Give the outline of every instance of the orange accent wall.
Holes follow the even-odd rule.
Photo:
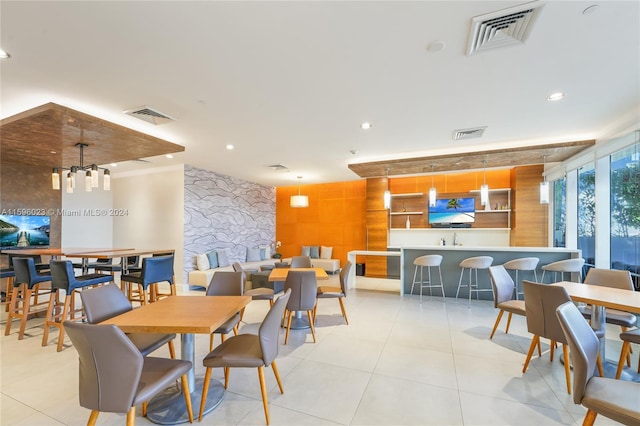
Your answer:
[[[285,258],[300,254],[302,245],[333,246],[332,258],[340,259],[342,266],[346,261],[347,252],[351,250],[364,249],[366,244],[366,180],[300,186],[301,194],[309,196],[309,208],[291,208],[289,204],[290,196],[298,194],[298,186],[276,188],[276,239],[281,242],[280,252]]]

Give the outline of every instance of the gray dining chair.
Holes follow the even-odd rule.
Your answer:
[[[114,283],[101,286],[80,292],[80,296],[85,313],[87,322],[91,324],[97,324],[106,320],[130,311],[133,309],[131,304],[127,298]],[[176,359],[174,341],[176,334],[151,333],[126,333],[126,335],[145,357],[167,343],[171,359]]]
[[[488,268],[494,295],[494,306],[499,312],[492,330],[490,337],[492,339],[504,313],[508,311],[507,326],[506,324],[505,334],[508,334],[511,320],[513,314],[526,316],[525,304],[524,300],[512,300],[515,286],[513,281],[503,265],[496,265]]]
[[[317,291],[317,299],[327,299],[329,298],[338,299],[340,305],[341,311],[347,325],[349,324],[343,299],[347,297],[347,283],[352,266],[351,262],[347,261],[341,270],[339,275],[340,287],[330,286],[318,286]],[[316,318],[317,302],[314,308],[313,317]]]
[[[239,296],[243,295],[244,277],[244,272],[228,271],[218,271],[214,274],[206,292],[206,296]],[[213,350],[214,338],[214,334],[219,334],[223,343],[226,339],[226,335],[232,332],[236,335],[238,334],[238,328],[241,318],[241,314],[239,311],[226,321],[210,334],[210,340],[209,351]]]
[[[596,268],[590,268],[583,282],[584,284],[589,285],[600,286],[625,290],[634,291],[634,288],[630,272],[625,270],[615,270]],[[635,326],[637,321],[636,316],[631,313],[609,308],[606,308],[605,313],[606,323],[620,326],[623,332]],[[592,308],[588,306],[580,308],[584,317],[590,320],[592,315]]]
[[[316,342],[313,313],[316,305],[317,297],[317,281],[315,271],[310,270],[308,271],[289,271],[285,283],[285,291],[291,289],[291,295],[287,304],[285,312],[285,317],[286,331],[284,344],[287,344],[293,316],[295,312],[306,310],[314,343]]]
[[[276,363],[279,346],[279,336],[281,325],[281,320],[292,290],[287,290],[282,296],[277,299],[265,317],[258,331],[258,335],[250,334],[242,334],[230,337],[203,358],[203,364],[206,368],[199,414],[199,422],[202,418],[210,381],[212,368],[220,367],[224,369],[225,380],[224,387],[228,388],[230,368],[257,368],[260,385],[266,424],[270,425],[270,420],[266,385],[264,374],[264,367],[271,366],[281,393],[284,393]]]
[[[640,425],[640,383],[594,376],[595,366],[599,351],[599,339],[573,303],[567,302],[557,308],[556,313],[563,332],[570,347],[574,371],[573,396],[574,403],[583,405],[588,410],[582,424],[586,426],[594,425],[598,413],[624,425]]]
[[[152,397],[174,384],[175,380],[181,379],[185,401],[190,422],[194,422],[187,373],[192,368],[192,362],[183,360],[149,357],[144,357],[136,347],[116,325],[98,325],[66,321],[64,327],[79,355],[79,401],[81,406],[92,410],[87,425],[95,425],[100,412],[127,413],[127,426],[135,424],[136,406],[142,403],[142,415],[146,417],[147,403]]]
[[[312,266],[311,262],[311,258],[308,256],[293,256],[292,259],[291,264],[291,268],[311,268]]]

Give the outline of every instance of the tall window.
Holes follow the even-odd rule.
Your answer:
[[[611,187],[610,191],[611,197],[611,268],[628,270],[634,274],[640,273],[640,143],[612,155],[611,156]],[[638,279],[636,274],[634,281]]]
[[[554,214],[553,219],[553,230],[554,228],[553,237],[554,238],[553,245],[555,247],[566,247],[566,177],[553,181]]]
[[[578,247],[582,252],[583,257],[587,266],[591,266],[595,265],[595,202],[595,173],[594,164],[590,163],[578,169],[578,230],[577,234],[578,238]]]

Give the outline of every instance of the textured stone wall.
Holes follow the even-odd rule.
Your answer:
[[[275,188],[265,186],[190,166],[185,164],[184,174],[184,261],[185,283],[187,273],[195,268],[195,255],[216,249],[229,248],[231,253],[231,260],[245,261],[247,249],[271,244],[275,237]]]

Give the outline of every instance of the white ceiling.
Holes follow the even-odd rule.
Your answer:
[[[300,174],[305,184],[360,179],[346,165],[351,163],[587,139],[601,139],[638,125],[640,114],[640,1],[547,1],[525,44],[468,56],[464,55],[472,17],[520,4],[514,1],[242,2],[57,2],[17,2],[3,0],[0,4],[0,47],[13,56],[0,62],[1,118],[52,101],[184,145],[187,150],[171,159],[151,158],[151,163],[129,162],[112,171],[185,163],[266,185],[292,185]],[[121,111],[147,105],[177,119],[173,122],[156,126],[125,115]],[[453,129],[488,126],[482,139],[452,141]],[[438,39],[447,43],[443,52],[428,52],[427,46]],[[551,104],[545,98],[554,91],[566,92],[566,99]],[[266,166],[284,164],[291,172],[274,172]],[[359,128],[364,120],[374,124],[368,132]],[[582,14],[591,4],[600,4],[594,13]],[[236,146],[232,152],[224,149],[228,142]]]

